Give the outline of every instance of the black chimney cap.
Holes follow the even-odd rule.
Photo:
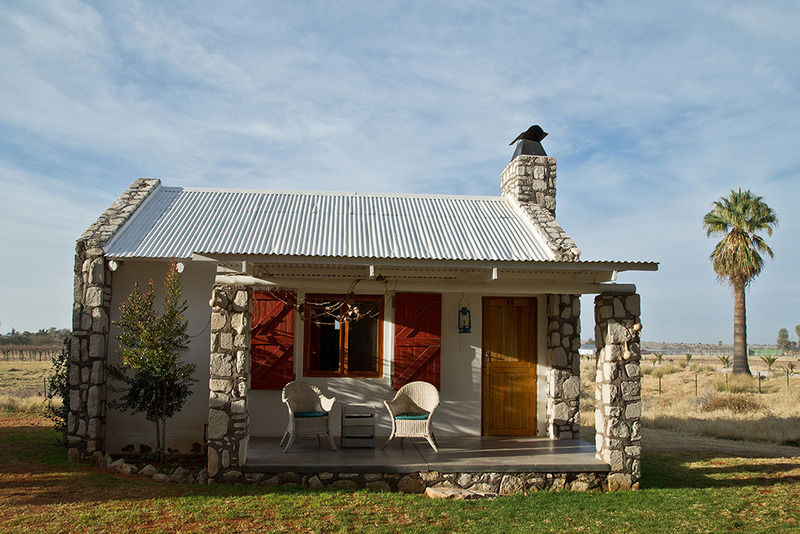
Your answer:
[[[546,152],[540,142],[548,135],[538,124],[532,126],[525,131],[519,134],[508,146],[518,143],[512,156],[512,160],[521,154],[532,155],[539,155],[546,156]]]

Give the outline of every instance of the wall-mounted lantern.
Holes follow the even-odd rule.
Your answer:
[[[459,311],[458,316],[458,321],[459,333],[471,333],[471,312],[466,306],[462,306]]]

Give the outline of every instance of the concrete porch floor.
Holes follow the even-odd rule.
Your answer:
[[[595,447],[584,440],[555,440],[533,437],[485,437],[465,436],[438,438],[440,452],[436,454],[425,440],[406,438],[402,444],[397,438],[383,450],[378,449],[387,438],[376,438],[376,448],[341,449],[332,451],[324,439],[319,447],[315,438],[299,438],[285,454],[279,446],[279,438],[251,437],[244,471],[254,473],[294,472],[299,473],[337,472],[360,473],[405,473],[435,471],[442,473],[455,472],[523,472],[566,473],[609,472],[609,465],[595,458]]]

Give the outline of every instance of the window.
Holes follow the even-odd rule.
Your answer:
[[[322,295],[308,294],[306,298],[307,306],[306,310],[304,372],[304,376],[382,377],[383,305],[383,297],[378,295],[357,295],[332,313],[322,313],[328,303],[338,303],[344,299],[344,295]]]

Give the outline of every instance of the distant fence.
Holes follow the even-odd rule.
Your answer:
[[[14,345],[0,345],[0,361],[49,361],[61,351],[62,347],[58,345],[48,346]]]

